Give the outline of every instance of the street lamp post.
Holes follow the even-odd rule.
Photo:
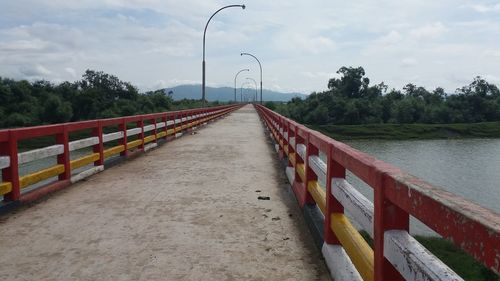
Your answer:
[[[260,104],[262,104],[262,67],[260,61],[253,55],[249,53],[241,53],[241,56],[246,55],[253,57],[258,63],[260,68]]]
[[[223,9],[235,7],[240,7],[245,10],[245,5],[229,5],[221,8],[211,15],[211,16],[207,22],[204,30],[203,39],[203,52],[202,71],[202,102],[204,106],[205,104],[205,83],[206,85],[205,76],[205,41],[207,28],[209,23],[214,16]]]
[[[240,102],[242,103],[243,102],[243,98],[242,93],[243,86],[247,84],[247,82],[243,82],[241,85],[240,90]]]
[[[249,80],[253,81],[253,82],[255,86],[255,93],[256,91],[254,101],[257,101],[258,100],[257,91],[257,82],[252,78],[247,77],[246,79]]]
[[[248,69],[244,69],[240,70],[240,71],[236,73],[234,80],[234,99],[235,103],[237,100],[236,93],[237,89],[236,91],[236,85],[237,77],[241,72],[246,71],[251,71]]]

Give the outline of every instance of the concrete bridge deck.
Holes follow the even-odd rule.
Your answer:
[[[131,161],[125,162],[51,196],[45,200],[0,217],[0,280],[331,280],[319,252],[315,247],[296,202],[287,186],[287,182],[253,106],[246,106],[223,119],[179,140],[169,143]],[[258,196],[269,196],[270,200],[258,200]]]

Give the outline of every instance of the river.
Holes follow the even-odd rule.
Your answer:
[[[447,140],[416,140],[398,141],[379,140],[345,141],[351,146],[397,167],[432,184],[500,213],[500,139],[451,139]],[[373,192],[367,185],[349,173],[346,178],[361,192],[373,201]],[[428,235],[434,233],[413,219],[411,225],[411,233],[420,234]]]

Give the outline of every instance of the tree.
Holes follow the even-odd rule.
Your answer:
[[[53,94],[50,94],[48,98],[45,101],[43,105],[43,113],[41,119],[48,123],[61,123],[70,121],[73,115],[73,111],[70,102],[62,102],[60,98]]]
[[[365,94],[367,89],[370,82],[368,78],[364,77],[365,73],[364,69],[361,67],[354,68],[352,67],[342,67],[336,72],[341,75],[341,79],[334,78],[330,79],[328,83],[328,89],[338,93],[343,96],[347,98],[361,98]]]

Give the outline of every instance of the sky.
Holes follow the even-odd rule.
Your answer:
[[[372,84],[383,82],[398,90],[409,82],[430,89],[442,86],[448,93],[468,84],[478,75],[500,86],[500,0],[466,0],[359,0],[355,1],[319,0],[302,1],[276,0],[219,1],[209,0],[0,0],[0,77],[34,80],[41,79],[55,82],[79,80],[86,69],[100,70],[132,83],[143,91],[175,86],[181,84],[201,84],[202,41],[204,27],[210,15],[222,6],[233,4],[245,4],[247,9],[233,8],[225,9],[216,15],[209,24],[206,37],[207,86],[234,86],[234,75],[241,69],[249,68],[251,72],[241,73],[237,88],[247,77],[260,80],[258,64],[253,58],[239,55],[244,51],[254,54],[262,63],[264,88],[280,91],[308,93],[326,90],[329,78],[337,77],[336,71],[343,66],[363,67]]]

